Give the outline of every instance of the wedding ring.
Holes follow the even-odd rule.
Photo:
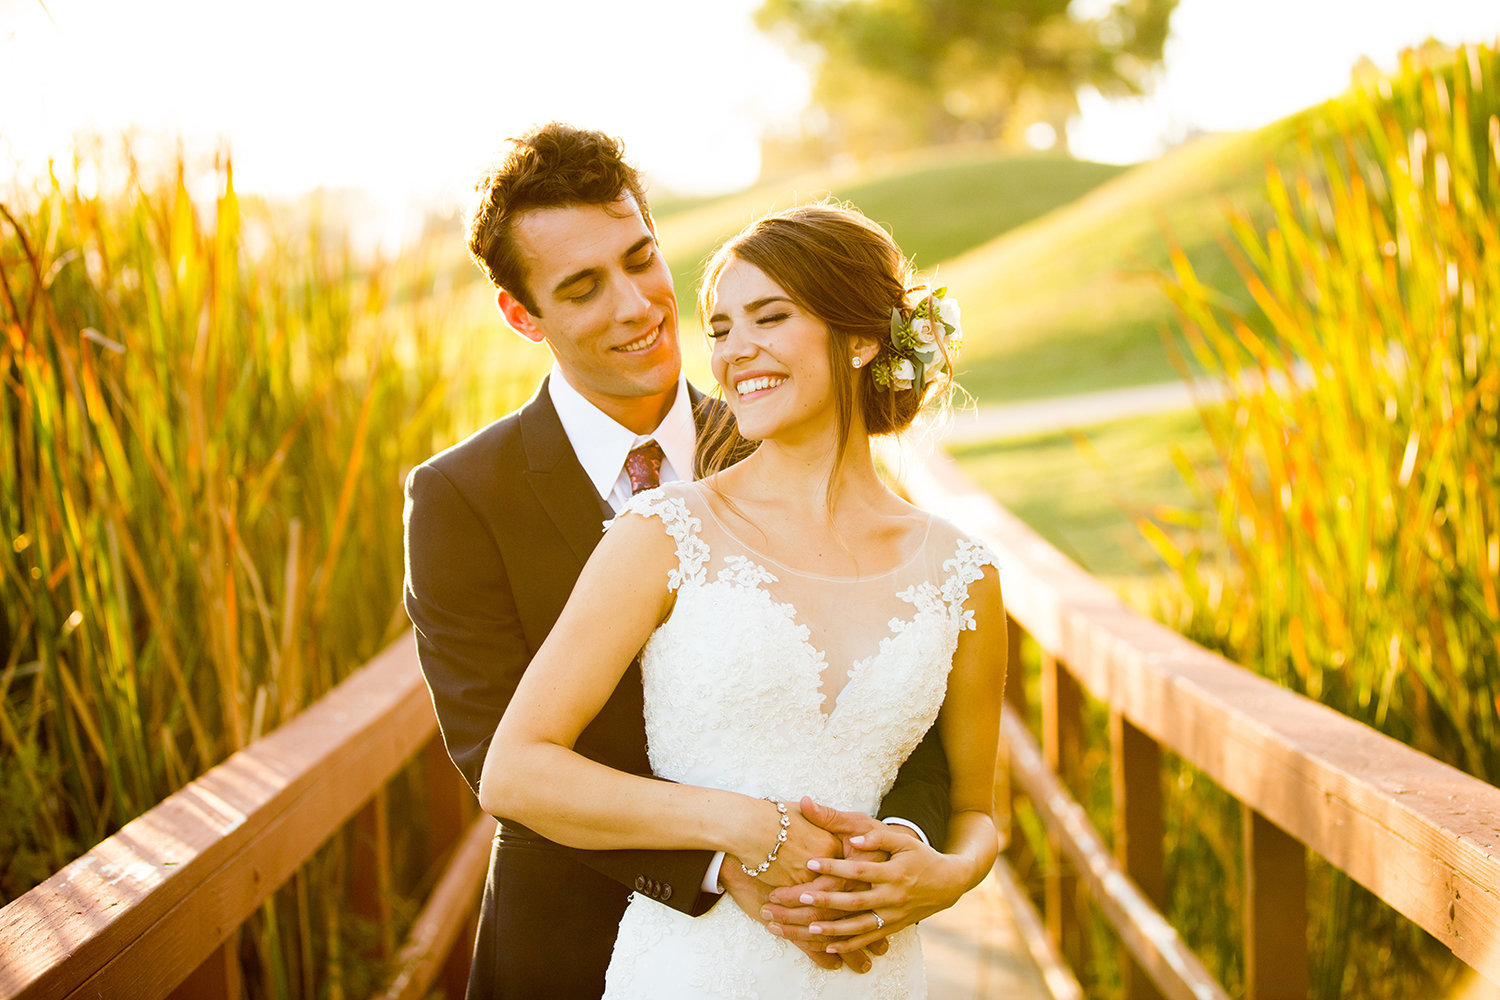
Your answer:
[[[879,930],[884,928],[885,924],[885,920],[876,912],[872,910],[872,914],[875,918],[877,923],[877,929]]]

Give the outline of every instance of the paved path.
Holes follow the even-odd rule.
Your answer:
[[[1185,411],[1195,406],[1193,392],[1187,383],[1177,381],[1006,404],[993,404],[955,413],[942,435],[942,442],[949,445],[982,442],[1079,428],[1131,417]],[[1207,394],[1220,391],[1215,387],[1206,386],[1201,390]]]
[[[1043,975],[1028,950],[1021,918],[1019,922],[995,873],[991,874],[981,885],[964,896],[956,906],[922,922],[922,944],[930,1000],[1051,1000]]]
[[[1006,404],[993,404],[955,413],[948,426],[939,430],[939,439],[944,446],[987,442],[1001,439],[1077,429],[1126,418],[1187,411],[1199,402],[1223,400],[1228,394],[1223,382],[1204,380],[1189,383],[1181,380]],[[1311,372],[1305,364],[1294,366],[1290,380],[1284,373],[1271,373],[1272,385],[1284,392],[1288,380],[1304,387],[1311,382]],[[1255,371],[1242,374],[1242,392],[1256,392],[1261,379]]]

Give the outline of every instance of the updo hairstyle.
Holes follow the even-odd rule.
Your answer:
[[[860,368],[851,367],[855,338],[866,337],[881,345],[876,357],[891,352],[892,309],[899,306],[905,314],[930,291],[886,231],[852,206],[830,202],[785,209],[757,220],[721,246],[709,261],[699,290],[698,315],[702,329],[707,329],[714,287],[723,270],[736,258],[760,269],[799,306],[828,326],[828,353],[836,401],[839,431],[838,458],[842,458],[858,411],[868,435],[895,434],[909,427],[927,399],[944,394],[952,382],[946,363],[933,381],[907,389],[878,386],[871,372],[873,360]],[[700,464],[704,473],[718,471],[744,455],[745,448],[725,447],[722,433],[705,435],[708,450]]]

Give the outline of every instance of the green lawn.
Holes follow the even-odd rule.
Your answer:
[[[1174,453],[1198,464],[1212,457],[1211,445],[1196,412],[1127,419],[1074,433],[1053,433],[953,449],[953,455],[978,484],[1070,558],[1100,578],[1135,584],[1155,575],[1164,567],[1134,525],[1138,518],[1171,510],[1202,512],[1205,505],[1177,470]]]

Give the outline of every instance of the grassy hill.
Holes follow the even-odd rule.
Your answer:
[[[962,382],[982,402],[998,402],[1170,380],[1176,376],[1160,337],[1175,317],[1158,281],[1168,262],[1169,238],[1181,245],[1207,284],[1235,288],[1230,261],[1221,244],[1229,232],[1225,209],[1231,203],[1259,213],[1266,165],[1294,155],[1295,118],[1255,132],[1203,137],[1138,167],[1068,205],[944,264],[943,281],[963,296],[967,340]],[[1251,309],[1247,299],[1236,304]]]
[[[684,353],[690,376],[700,378],[708,369],[693,314],[698,279],[704,262],[718,244],[757,217],[770,211],[831,196],[848,201],[891,230],[903,249],[925,270],[962,255],[1079,197],[1125,172],[1123,167],[1042,155],[1018,155],[970,149],[923,151],[893,158],[878,167],[841,171],[824,171],[764,181],[746,190],[714,199],[665,204],[656,210],[659,236],[671,262],[684,322]]]
[[[1160,337],[1174,317],[1157,281],[1167,262],[1168,231],[1210,283],[1229,276],[1230,264],[1219,243],[1227,232],[1225,203],[1257,206],[1267,161],[1287,159],[1297,130],[1296,117],[1260,131],[1199,138],[1149,163],[1127,168],[1042,155],[1015,155],[974,148],[920,151],[856,170],[829,170],[763,181],[743,191],[713,198],[663,199],[656,208],[657,227],[676,281],[683,318],[684,357],[690,377],[707,382],[707,356],[693,316],[697,280],[705,258],[719,242],[764,212],[832,195],[850,201],[889,229],[923,270],[935,269],[963,303],[967,338],[960,382],[984,404],[1174,379],[1175,375]],[[490,289],[462,253],[461,235],[452,234],[452,266],[443,266],[461,313],[494,323]]]

